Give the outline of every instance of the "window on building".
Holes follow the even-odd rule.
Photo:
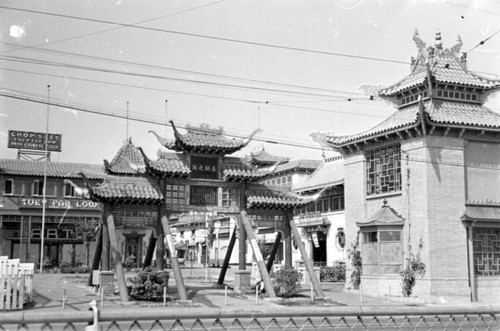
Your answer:
[[[333,211],[337,211],[344,210],[344,196],[332,196],[331,199],[331,210]]]
[[[6,195],[10,195],[14,194],[14,180],[12,179],[6,179],[5,182],[4,194]]]
[[[400,145],[392,145],[368,151],[366,155],[367,191],[367,195],[371,195],[396,192],[401,190],[401,164]]]
[[[401,270],[403,263],[401,233],[401,229],[387,229],[379,227],[376,231],[371,230],[365,231],[362,228],[362,253],[363,273],[367,275],[390,274],[398,274]]]
[[[185,192],[186,188],[185,185],[173,184],[167,184],[166,187],[166,203],[168,204],[181,205],[185,205]]]
[[[75,192],[74,188],[71,184],[67,183],[65,183],[64,188],[64,197],[73,197],[75,196]]]
[[[345,246],[345,234],[343,228],[339,228],[337,232],[336,239],[336,243],[339,247],[343,249]]]
[[[240,206],[240,190],[235,188],[222,188],[222,207],[227,208],[239,208]]]
[[[217,205],[217,194],[218,188],[210,186],[190,186],[190,205]]]
[[[489,228],[473,227],[473,243],[474,271],[477,276],[500,276],[500,228]]]
[[[32,195],[35,196],[42,196],[43,194],[43,190],[44,182],[39,180],[34,180],[33,185],[33,191]]]

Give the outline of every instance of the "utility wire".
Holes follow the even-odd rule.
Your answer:
[[[52,100],[48,101],[45,99],[38,98],[0,91],[0,96],[29,102],[42,104],[64,108],[68,109],[72,109],[84,112],[118,118],[123,119],[127,119],[127,116],[121,113],[101,110],[92,109],[84,107]],[[254,138],[253,140],[272,144],[276,144],[289,146],[303,148],[307,148],[317,150],[324,150],[321,148],[316,146],[282,141],[277,141],[261,138]],[[128,119],[139,122],[157,125],[171,125],[169,124],[163,123],[157,119],[150,119],[136,115],[130,115],[129,113]],[[244,139],[249,137],[233,134],[226,134],[227,136]],[[184,127],[180,126],[182,128],[187,129],[187,126]]]
[[[478,47],[483,45],[489,40],[493,37],[500,32],[500,30],[497,30],[497,31],[485,39],[481,41],[475,46],[468,51],[468,53],[469,53]]]
[[[71,19],[87,21],[95,23],[108,24],[151,31],[167,33],[193,37],[208,39],[254,46],[266,47],[269,48],[287,50],[309,53],[341,57],[359,59],[382,62],[408,65],[408,61],[399,61],[395,60],[372,57],[324,51],[280,45],[249,41],[205,35],[157,28],[146,27],[123,23],[97,19],[88,18],[71,15],[60,14],[12,7],[4,6],[0,6],[0,9],[4,9],[31,13],[58,17]]]
[[[326,89],[314,87],[274,82],[268,81],[256,80],[232,76],[213,74],[196,71],[186,70],[168,67],[154,65],[135,62],[120,60],[116,60],[102,57],[94,56],[62,51],[50,50],[31,47],[28,47],[28,50],[72,57],[83,58],[98,61],[115,63],[115,64],[136,66],[150,69],[172,71],[178,73],[192,75],[197,75],[245,82],[250,83],[273,85],[284,87],[289,87],[316,91],[340,93],[355,95],[364,95],[363,93]],[[15,45],[10,43],[3,43],[9,46]]]
[[[55,101],[49,101],[45,99],[37,99],[0,91],[0,96],[36,103],[45,104],[49,106],[53,106],[67,108],[95,114],[109,116],[123,119],[127,119],[127,115],[116,113],[99,111],[73,105],[69,104],[61,104]],[[466,168],[472,168],[492,170],[496,170],[500,169],[500,165],[467,164],[450,162],[434,161],[426,159],[416,158],[410,158],[408,159],[414,162],[418,162],[430,164],[436,164],[443,165]],[[266,139],[256,138],[255,137],[251,140],[274,144],[284,145],[294,147],[325,151],[324,148],[310,145],[295,143],[280,141],[274,141]],[[157,120],[149,120],[133,115],[128,117],[129,120],[158,125],[166,125],[170,126],[170,124],[161,123]],[[244,136],[232,134],[224,134],[227,136],[244,139],[249,137],[248,136]],[[181,128],[186,129],[189,127],[176,125]],[[193,129],[191,126],[189,129]]]
[[[259,91],[259,92],[282,93],[298,96],[310,96],[327,98],[331,98],[331,95],[316,93],[312,93],[296,91],[265,88],[247,85],[239,85],[199,80],[163,76],[150,74],[146,74],[127,71],[101,68],[58,62],[38,60],[30,58],[10,56],[0,56],[0,60],[32,64],[67,68],[114,74],[137,77],[174,81],[182,83],[189,83],[226,88],[232,88]]]
[[[38,46],[45,46],[81,38],[117,30],[123,28],[122,26],[113,28],[79,35],[67,38],[57,40],[53,41],[49,41],[42,44],[38,44],[29,46],[18,47],[15,45],[17,48],[0,52],[0,53],[5,53],[32,48]],[[181,14],[199,9],[206,7],[223,2],[228,0],[220,0],[195,7],[168,14],[153,18],[136,22],[130,25],[137,25],[154,21]]]

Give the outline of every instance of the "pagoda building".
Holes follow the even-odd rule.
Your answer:
[[[499,299],[491,293],[500,293],[500,196],[498,173],[500,166],[500,115],[484,105],[488,97],[499,89],[500,81],[486,78],[467,69],[467,53],[460,53],[462,42],[460,38],[452,48],[444,48],[439,31],[433,45],[427,46],[415,32],[414,38],[419,54],[411,60],[410,74],[398,81],[378,90],[378,97],[394,105],[394,112],[385,120],[364,132],[343,136],[327,134],[315,140],[341,153],[344,158],[345,176],[344,183],[347,248],[351,248],[359,234],[363,265],[361,283],[363,293],[370,295],[401,295],[401,271],[419,256],[426,269],[425,274],[417,280],[412,294],[427,302],[436,300],[485,301]],[[347,275],[351,274],[351,263],[347,262]],[[346,281],[346,287],[352,287],[353,283]]]
[[[274,246],[279,246],[282,237],[285,244],[285,265],[292,266],[292,252],[293,210],[307,205],[315,200],[318,196],[303,196],[257,183],[276,169],[277,164],[267,167],[256,167],[243,158],[228,156],[247,145],[253,135],[245,139],[236,139],[225,136],[222,129],[216,129],[203,125],[199,127],[187,126],[183,133],[171,122],[175,139],[166,139],[151,131],[167,151],[160,151],[156,159],[150,159],[141,148],[134,146],[130,140],[126,141],[111,162],[104,161],[107,177],[97,185],[87,185],[90,199],[103,203],[104,211],[103,243],[101,265],[103,270],[109,270],[114,262],[118,274],[126,262],[139,267],[154,265],[162,271],[166,257],[173,270],[177,285],[183,287],[179,263],[194,258],[197,262],[210,263],[217,259],[222,266],[218,282],[222,283],[232,255],[233,247],[238,247],[237,258],[233,257],[239,266],[237,286],[249,286],[249,272],[245,265],[254,257],[270,295],[273,291],[267,273],[273,262],[274,255],[264,264],[255,234],[258,228],[264,227],[282,233]],[[323,296],[317,279],[315,289],[318,296]],[[185,295],[185,290],[179,289],[181,300]],[[117,275],[118,283],[123,282],[122,276]],[[110,262],[111,251],[114,258]]]

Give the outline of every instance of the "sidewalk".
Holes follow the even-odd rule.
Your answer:
[[[267,299],[262,296],[256,297],[254,293],[244,294],[233,292],[234,282],[234,267],[227,270],[224,285],[217,285],[220,269],[211,268],[209,277],[206,269],[200,268],[183,268],[182,273],[189,301],[181,302],[174,300],[167,303],[168,307],[183,307],[181,306],[234,309],[247,309],[267,307],[285,308],[274,300]],[[30,305],[26,306],[24,310],[58,310],[63,308],[63,296],[66,295],[64,302],[64,309],[85,310],[89,308],[88,303],[95,299],[99,306],[101,302],[100,294],[95,292],[94,287],[87,286],[87,274],[35,274],[34,279],[34,302]],[[323,291],[327,300],[315,301],[317,305],[329,306],[381,306],[390,304],[387,299],[364,297],[361,303],[359,294],[343,291],[344,283],[324,285]],[[113,309],[126,306],[141,307],[162,306],[164,303],[147,303],[139,301],[132,301],[127,303],[121,302],[117,292],[113,297],[105,298],[103,309]],[[302,298],[295,299],[288,305],[305,305],[310,306],[310,296],[311,292],[309,286],[301,291]],[[174,275],[170,275],[167,297],[178,298]],[[133,276],[134,272],[127,272],[126,279]],[[402,304],[394,302],[392,304]]]

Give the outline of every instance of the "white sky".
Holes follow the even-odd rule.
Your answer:
[[[35,98],[48,99],[47,85],[51,86],[50,99],[57,102],[125,115],[128,101],[130,114],[155,120],[158,124],[145,123],[129,120],[128,130],[133,142],[154,159],[160,145],[148,129],[172,138],[172,130],[164,125],[166,117],[181,127],[206,123],[213,127],[223,126],[227,133],[247,136],[260,125],[262,131],[257,138],[287,144],[254,142],[236,155],[245,155],[263,146],[272,154],[297,158],[321,159],[322,151],[307,135],[314,131],[331,131],[337,134],[351,134],[367,129],[387,117],[394,109],[380,101],[371,101],[357,89],[362,83],[390,84],[408,74],[410,57],[418,53],[412,37],[416,28],[427,45],[433,44],[436,30],[441,31],[445,48],[453,47],[459,34],[463,41],[462,51],[469,51],[481,41],[494,36],[468,54],[469,69],[483,73],[500,74],[500,32],[500,1],[492,1],[310,0],[297,1],[285,0],[203,0],[108,1],[104,0],[71,1],[5,0],[0,3],[0,93]],[[126,138],[127,120],[50,105],[49,132],[62,134],[62,152],[53,154],[53,161],[101,163],[103,159],[111,160]],[[0,158],[16,158],[17,149],[7,149],[7,130],[45,132],[47,105],[0,96]],[[500,112],[500,99],[495,97],[488,102],[489,107]],[[312,146],[317,148],[296,147],[289,145]],[[72,67],[85,66],[85,70]]]

